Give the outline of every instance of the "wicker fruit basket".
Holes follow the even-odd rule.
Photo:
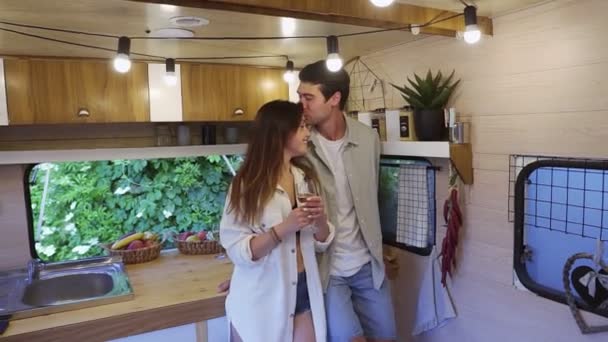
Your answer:
[[[151,261],[159,257],[162,248],[162,244],[157,242],[150,246],[131,250],[125,249],[115,250],[110,248],[112,244],[101,244],[102,248],[108,252],[110,256],[121,256],[124,264],[132,264],[143,263]]]
[[[177,236],[174,236],[174,241],[180,253],[188,255],[216,254],[223,252],[223,248],[218,242],[213,240],[195,241],[191,241],[179,240]]]

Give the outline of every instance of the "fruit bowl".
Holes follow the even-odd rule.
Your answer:
[[[201,240],[200,238],[192,240],[184,239],[183,232],[182,234],[173,236],[174,242],[180,253],[188,255],[216,254],[224,252],[221,246],[217,241],[213,240],[208,240],[204,238]],[[186,236],[188,237],[197,236],[197,235]]]
[[[131,232],[124,235],[113,243],[101,244],[101,247],[107,251],[110,256],[121,256],[124,264],[133,264],[147,262],[156,259],[160,254],[164,240],[164,235],[162,240],[159,242],[159,236],[152,232],[149,231],[145,232]]]
[[[124,264],[134,264],[148,262],[153,260],[159,257],[162,247],[162,243],[156,242],[149,246],[136,249],[111,249],[112,244],[101,244],[102,248],[108,252],[110,256],[121,256]]]

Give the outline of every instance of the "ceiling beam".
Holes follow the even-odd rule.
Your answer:
[[[177,6],[232,11],[277,16],[370,27],[383,28],[394,28],[426,23],[435,20],[449,17],[460,13],[400,3],[394,3],[386,8],[378,8],[371,4],[369,0],[130,0],[138,2],[168,4]],[[455,18],[441,22],[422,28],[422,33],[455,37],[456,31],[464,31],[464,22],[463,15]],[[482,33],[490,36],[493,32],[491,18],[478,16],[478,25]]]

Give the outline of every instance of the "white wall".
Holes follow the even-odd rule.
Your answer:
[[[457,272],[452,291],[459,317],[441,328],[414,340],[421,341],[607,341],[608,334],[581,335],[566,306],[514,288],[513,284],[513,224],[508,222],[508,158],[510,154],[534,154],[608,158],[608,4],[607,0],[557,0],[494,19],[494,37],[486,37],[476,46],[468,46],[462,41],[444,37],[430,37],[365,56],[364,60],[380,77],[389,82],[404,84],[412,72],[425,73],[428,68],[449,73],[454,69],[463,82],[455,94],[454,104],[462,120],[471,122],[474,157],[474,185],[465,189],[466,217]],[[409,341],[415,314],[416,301],[425,259],[403,252],[400,279],[393,286],[398,313],[400,340]],[[387,107],[403,106],[401,96],[388,86]],[[439,243],[445,228],[440,228]],[[445,193],[445,189],[438,188],[438,194]]]

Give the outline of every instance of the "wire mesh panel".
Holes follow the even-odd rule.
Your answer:
[[[350,90],[347,105],[348,111],[355,111],[364,112],[386,107],[385,94],[385,82],[377,76],[365,63],[361,58],[357,58],[349,65],[345,66],[345,70],[349,70],[350,82]]]
[[[428,214],[429,210],[428,195],[427,172],[427,166],[423,165],[409,165],[399,167],[399,182],[396,242],[420,248],[424,248],[428,246],[429,234],[429,219]]]
[[[388,244],[423,255],[428,255],[435,242],[435,172],[430,162],[423,160],[383,156],[381,163],[379,199],[381,222],[384,243]]]
[[[534,156],[511,156],[510,170],[512,187],[510,193],[510,213],[513,217],[515,236],[514,265],[518,277],[522,284],[532,291],[552,300],[565,302],[563,270],[566,259],[577,253],[594,253],[597,241],[608,241],[608,160],[599,160]],[[599,310],[581,301],[578,296],[579,306],[605,316],[608,312]],[[575,266],[592,270],[595,266],[591,263],[582,263]],[[573,284],[578,286],[577,280],[570,280]],[[575,277],[574,272],[569,277]]]
[[[576,168],[562,168],[548,167],[539,169],[532,173],[528,179],[528,190],[525,198],[526,204],[524,220],[525,225],[543,229],[554,230],[569,234],[573,234],[591,238],[608,239],[608,228],[605,224],[606,212],[606,207],[608,200],[605,188],[608,183],[608,175],[607,171]]]
[[[586,173],[602,172],[587,170],[586,166],[601,165],[608,162],[608,160],[598,159],[576,158],[541,156],[517,155],[511,155],[509,159],[509,222],[513,222],[515,215],[515,183],[519,174],[523,168],[532,163],[537,161],[546,160],[569,163],[579,163],[581,168],[559,170],[555,175],[555,179],[552,177],[546,178],[552,175],[546,171],[541,171],[541,184],[537,185],[541,193],[539,198],[530,198],[542,202],[546,202],[546,195],[545,190],[549,190],[554,186],[563,189],[572,190],[576,190],[584,191],[587,186],[591,187],[589,191],[593,192],[598,186],[591,183],[598,180],[600,177],[586,176],[582,175]],[[538,181],[538,175],[534,175],[534,180],[528,180],[528,184],[533,185],[535,180]],[[572,172],[573,177],[569,178],[567,174],[566,175],[562,172]],[[557,190],[556,197],[564,193],[563,191]],[[564,185],[564,176],[567,177],[568,183]],[[570,203],[576,206],[575,198]],[[574,195],[580,195],[580,192],[575,191]],[[548,226],[548,225],[541,222],[541,226]],[[541,211],[545,206],[541,205]],[[550,182],[550,184],[545,183]]]

